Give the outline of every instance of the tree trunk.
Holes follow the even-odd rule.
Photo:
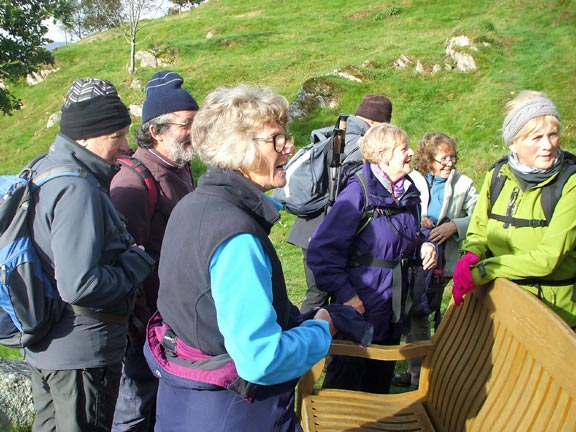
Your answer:
[[[132,38],[131,41],[131,47],[130,60],[130,64],[129,73],[132,74],[135,72],[135,56],[136,46],[136,42],[135,38]]]

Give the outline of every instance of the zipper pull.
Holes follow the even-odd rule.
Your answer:
[[[514,187],[513,189],[508,203],[506,215],[508,218],[512,218],[513,215],[515,211],[516,203],[519,193],[519,189],[518,187]],[[510,224],[508,221],[504,223],[503,228],[508,228]]]
[[[6,285],[7,283],[7,275],[6,266],[5,264],[1,264],[0,266],[1,270],[1,281],[2,285]]]

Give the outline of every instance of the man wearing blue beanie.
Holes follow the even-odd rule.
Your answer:
[[[112,181],[110,194],[113,202],[126,218],[128,230],[139,245],[144,245],[146,251],[158,262],[163,238],[169,215],[176,204],[182,197],[194,189],[192,176],[189,163],[194,154],[190,138],[190,128],[199,106],[191,94],[182,87],[184,80],[177,72],[165,70],[154,74],[145,87],[146,98],[143,105],[141,126],[136,133],[137,149],[132,158],[124,163]],[[113,431],[153,431],[154,427],[157,380],[150,371],[143,355],[143,348],[146,323],[155,310],[159,284],[157,269],[145,280],[138,294],[129,330],[128,345],[124,359],[119,395],[114,416]],[[157,197],[156,205],[150,206],[151,194],[144,180],[152,180]]]

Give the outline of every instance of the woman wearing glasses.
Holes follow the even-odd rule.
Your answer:
[[[165,233],[159,268],[160,286],[157,313],[149,324],[145,353],[152,370],[160,379],[158,394],[156,431],[301,431],[294,410],[294,387],[298,378],[327,353],[334,330],[329,312],[320,308],[311,319],[299,324],[299,311],[289,302],[280,261],[268,236],[272,227],[280,218],[280,206],[263,193],[269,189],[284,186],[286,181],[284,167],[295,150],[291,135],[286,133],[288,102],[284,97],[260,87],[239,86],[218,89],[207,96],[192,125],[191,136],[197,154],[208,167],[196,190],[181,200],[172,213]]]
[[[307,254],[307,260],[320,289],[333,295],[335,302],[352,306],[363,315],[365,320],[374,326],[374,344],[396,344],[400,341],[402,321],[402,301],[408,289],[408,267],[421,257],[423,268],[430,269],[436,266],[436,249],[432,243],[425,242],[418,229],[420,214],[420,201],[416,187],[406,176],[411,170],[410,163],[413,155],[407,134],[396,126],[385,123],[371,127],[359,141],[359,146],[364,162],[361,173],[351,177],[347,185],[338,196],[334,205],[312,236]],[[375,393],[388,393],[396,362],[381,362],[370,359],[361,359],[334,355],[327,369],[323,387],[357,390]]]
[[[421,225],[424,231],[428,233],[428,239],[438,245],[440,253],[437,268],[443,268],[445,275],[451,275],[460,256],[459,251],[466,234],[472,213],[478,198],[478,193],[471,179],[455,170],[458,159],[455,139],[443,133],[429,132],[424,135],[420,142],[414,158],[414,171],[409,175],[415,182],[421,194],[422,210]],[[417,295],[413,300],[410,316],[411,323],[407,338],[408,342],[430,339],[430,325],[429,316],[430,310],[426,310],[430,305],[423,306],[424,299]],[[417,388],[420,374],[421,359],[410,360],[408,371],[394,377],[393,383],[399,386]],[[429,284],[432,276],[429,272],[418,271],[416,281],[422,285]],[[416,286],[414,292],[426,295],[426,286]]]

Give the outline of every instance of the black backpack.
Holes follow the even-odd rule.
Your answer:
[[[518,227],[529,227],[548,226],[553,214],[556,205],[562,194],[563,189],[567,181],[576,171],[576,156],[566,151],[563,152],[564,159],[561,170],[554,180],[545,185],[541,195],[541,204],[545,215],[545,219],[527,219],[511,217],[512,206],[509,207],[506,215],[499,215],[492,212],[492,208],[502,190],[507,177],[500,174],[501,167],[508,162],[508,155],[502,158],[492,165],[491,169],[493,169],[490,187],[490,199],[488,211],[489,218],[504,222],[504,229],[511,225]]]

